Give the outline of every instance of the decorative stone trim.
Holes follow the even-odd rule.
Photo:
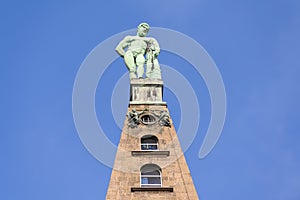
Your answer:
[[[170,152],[168,151],[131,151],[132,156],[142,156],[149,155],[153,156],[151,155],[156,156],[164,156],[166,157],[170,155]]]
[[[168,112],[165,110],[150,110],[146,109],[139,111],[138,111],[134,108],[133,108],[127,113],[128,121],[128,126],[131,128],[136,128],[139,124],[148,125],[152,125],[157,123],[161,126],[164,126],[171,127],[170,117]],[[145,122],[142,117],[146,117],[147,115],[151,121]]]
[[[131,192],[143,192],[152,191],[167,192],[173,192],[173,188],[171,187],[131,187]]]
[[[146,102],[136,101],[130,101],[129,105],[167,105],[167,103],[163,101],[153,102],[148,102],[144,101]]]

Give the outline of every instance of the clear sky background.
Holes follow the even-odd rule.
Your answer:
[[[1,50],[0,85],[1,89],[0,190],[0,199],[47,200],[85,199],[92,200],[104,199],[110,179],[111,169],[98,162],[83,146],[78,136],[72,117],[72,90],[77,71],[84,59],[94,47],[112,35],[136,27],[140,22],[147,21],[151,26],[168,28],[181,32],[193,38],[206,49],[217,65],[223,78],[227,94],[227,115],[223,133],[213,151],[203,160],[198,159],[198,152],[210,119],[210,110],[209,95],[201,78],[196,79],[190,72],[182,70],[183,66],[189,68],[185,61],[164,52],[160,56],[161,61],[181,71],[194,87],[200,87],[196,91],[202,111],[199,131],[192,145],[185,154],[199,197],[203,200],[267,200],[300,200],[300,136],[299,132],[300,108],[300,86],[299,82],[300,68],[300,2],[295,0],[265,0],[239,1],[195,0],[191,1],[167,0],[139,1],[131,0],[115,1],[76,0],[70,1],[12,1],[1,1],[0,11],[1,21]],[[112,141],[117,144],[121,131],[112,120],[110,110],[100,105],[111,105],[108,98],[102,98],[97,94],[97,114]],[[179,126],[180,116],[174,94],[166,89],[166,97],[175,125]],[[119,58],[109,69],[103,78],[114,76],[119,77],[127,71]],[[108,116],[105,122],[104,115]]]

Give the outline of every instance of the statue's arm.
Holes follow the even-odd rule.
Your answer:
[[[116,51],[120,56],[124,57],[125,53],[124,48],[128,47],[130,43],[130,37],[126,36],[117,46],[115,50],[116,50]]]
[[[152,39],[152,43],[154,51],[155,52],[153,52],[155,57],[157,57],[158,56],[160,52],[160,48],[159,44],[156,39],[152,38],[151,41]]]

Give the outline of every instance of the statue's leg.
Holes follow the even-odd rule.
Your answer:
[[[137,70],[137,74],[138,78],[142,78],[144,73],[144,67],[145,59],[143,55],[142,54],[138,54],[136,58]]]
[[[133,54],[131,53],[133,52],[127,51],[124,56],[124,60],[126,65],[128,69],[130,74],[130,78],[136,78],[136,67]]]
[[[152,73],[153,71],[152,67],[153,69],[153,64],[151,60],[147,60],[146,67],[146,78],[152,78]]]
[[[161,76],[161,71],[159,63],[157,59],[154,59],[153,62],[153,67],[151,75],[151,78],[159,79],[163,78]]]

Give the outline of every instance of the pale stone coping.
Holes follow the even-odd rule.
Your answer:
[[[152,191],[156,191],[169,192],[173,192],[173,187],[131,187],[131,192],[137,192]]]
[[[140,150],[142,151],[131,151],[132,156],[142,156],[149,155],[153,156],[151,155],[160,156],[166,156],[166,157],[170,155],[170,151],[159,151],[161,150],[153,151],[144,151]]]
[[[130,84],[133,85],[163,85],[163,81],[160,79],[154,79],[144,78],[146,79],[142,78],[141,79],[137,78],[132,78],[134,79],[130,79]]]
[[[158,102],[152,101],[130,101],[130,103],[128,104],[133,105],[140,105],[138,104],[143,105],[149,105],[153,104],[158,105],[166,105],[167,103],[163,101],[156,101]]]

